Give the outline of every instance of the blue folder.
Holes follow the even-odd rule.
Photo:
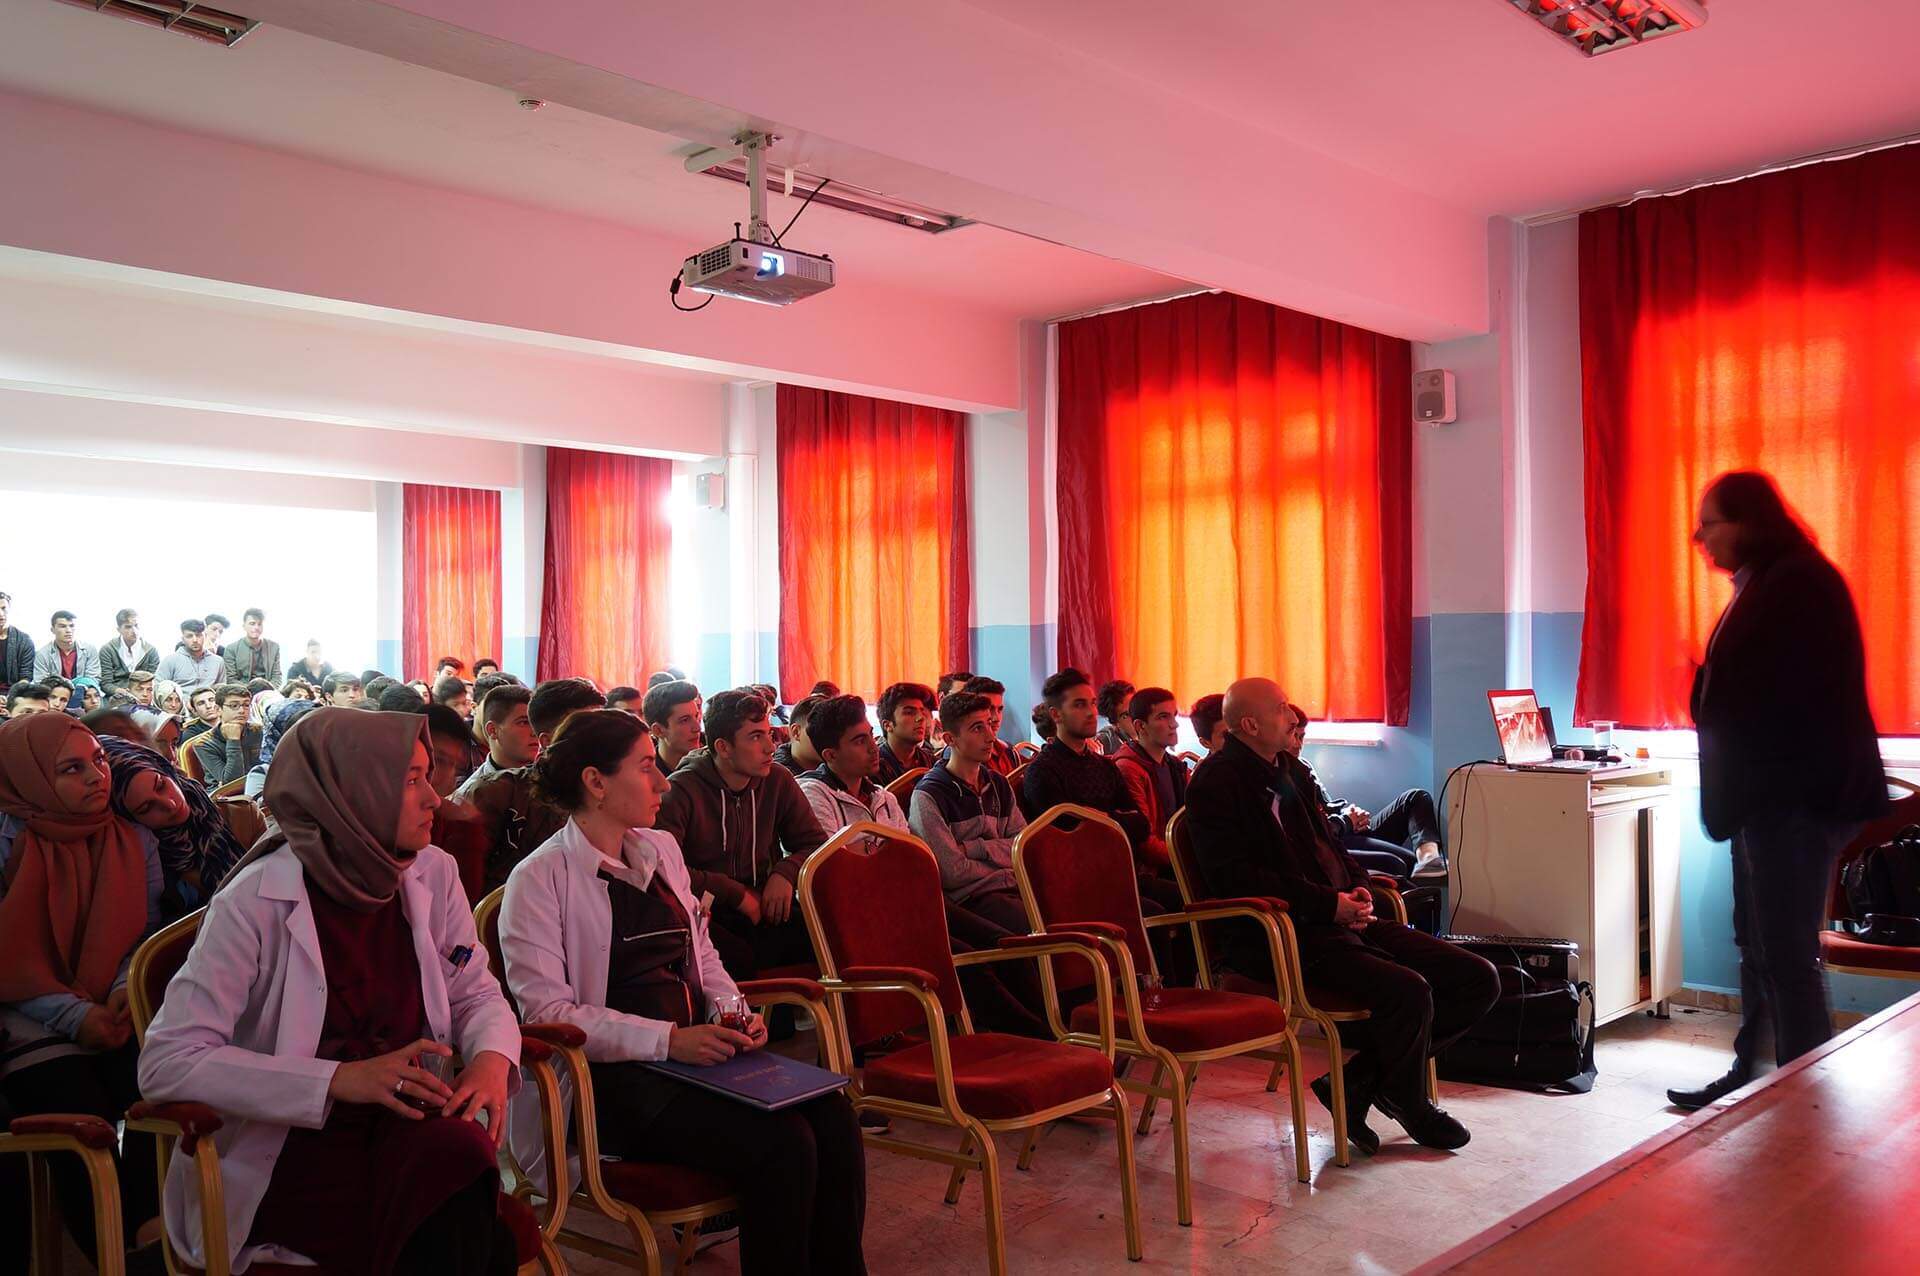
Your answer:
[[[670,1060],[645,1062],[644,1066],[764,1111],[776,1111],[842,1089],[850,1083],[848,1077],[762,1049],[740,1054],[716,1065],[692,1065]]]

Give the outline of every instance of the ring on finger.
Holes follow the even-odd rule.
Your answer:
[[[402,1079],[396,1082],[393,1092],[396,1097],[402,1097],[403,1088],[406,1080]]]

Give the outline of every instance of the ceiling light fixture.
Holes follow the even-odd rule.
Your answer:
[[[1632,47],[1660,37],[1695,29],[1704,24],[1708,16],[1704,0],[1505,0],[1565,44],[1588,57],[1618,49]]]
[[[260,25],[259,21],[200,4],[193,0],[58,0],[64,3],[156,27],[227,47],[231,47]]]
[[[816,204],[866,216],[925,233],[940,234],[974,224],[972,220],[860,188],[836,179],[822,189],[825,177],[790,166],[780,166],[783,170],[775,188],[792,198],[806,198],[808,191],[819,191],[811,197]],[[688,171],[702,173],[742,185],[750,185],[747,160],[741,148],[704,148],[690,155],[684,163]]]

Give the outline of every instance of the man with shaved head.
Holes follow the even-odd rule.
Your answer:
[[[1351,1142],[1370,1155],[1380,1143],[1365,1121],[1368,1107],[1377,1107],[1422,1145],[1451,1150],[1467,1144],[1469,1132],[1425,1094],[1426,1061],[1472,1027],[1498,999],[1499,983],[1493,965],[1465,950],[1375,915],[1366,872],[1345,850],[1315,799],[1312,781],[1285,748],[1294,723],[1287,696],[1271,679],[1245,677],[1227,689],[1223,708],[1228,737],[1222,748],[1200,763],[1187,789],[1186,807],[1194,852],[1208,895],[1215,897],[1279,897],[1286,901],[1297,935],[1305,980],[1316,991],[1365,1006],[1370,1018],[1342,1026],[1343,1041],[1359,1050],[1347,1066],[1347,1122]],[[1273,978],[1264,939],[1250,929],[1228,944],[1226,963],[1244,976],[1265,982]],[[1330,1078],[1324,1075],[1311,1084],[1317,1098],[1331,1108]]]

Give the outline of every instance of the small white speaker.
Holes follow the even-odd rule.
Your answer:
[[[724,473],[711,472],[696,475],[694,485],[695,504],[700,508],[713,509],[721,509],[725,508],[726,477]]]
[[[1414,417],[1417,422],[1437,425],[1451,423],[1457,419],[1456,386],[1454,374],[1447,370],[1435,369],[1416,372],[1413,377],[1413,399]]]

